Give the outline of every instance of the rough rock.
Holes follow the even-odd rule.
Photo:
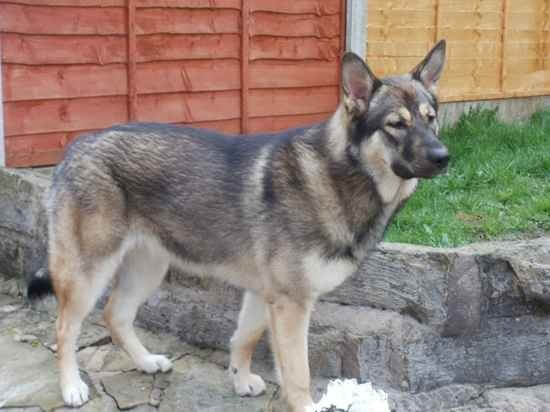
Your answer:
[[[55,359],[49,351],[40,345],[34,346],[14,341],[10,335],[1,333],[0,338],[0,356],[2,360],[0,364],[0,407],[11,407],[38,406],[48,410],[63,405],[58,386],[58,377]]]
[[[186,356],[174,363],[174,369],[170,377],[170,386],[166,389],[163,401],[159,408],[159,412],[165,412],[177,410],[193,412],[205,411],[216,412],[264,411],[273,394],[275,389],[273,385],[269,385],[265,394],[255,398],[242,398],[235,395],[226,369],[214,364],[205,365],[198,357]]]
[[[318,383],[322,377],[352,377],[371,381],[378,387],[391,392],[397,410],[441,410],[472,411],[539,409],[549,401],[540,394],[550,381],[550,237],[524,241],[483,243],[460,248],[443,249],[383,243],[362,266],[359,272],[317,304],[312,319],[309,344],[311,369]],[[145,410],[160,400],[159,409],[179,401],[177,390],[185,394],[185,379],[192,379],[206,399],[218,399],[215,403],[196,398],[197,403],[216,411],[218,401],[241,406],[239,398],[230,400],[230,387],[210,388],[206,378],[220,379],[227,362],[228,343],[235,328],[240,304],[241,291],[212,279],[201,279],[171,270],[162,286],[138,312],[138,323],[147,346],[156,352],[169,354],[180,365],[189,366],[193,372],[175,371],[167,381],[157,376],[137,407]],[[49,180],[45,174],[5,170],[0,171],[0,292],[5,294],[0,300],[0,336],[26,356],[34,358],[37,374],[46,382],[54,382],[54,376],[42,371],[50,370],[54,353],[48,349],[54,343],[53,312],[29,309],[18,298],[28,276],[44,267],[46,238],[44,209],[41,201]],[[133,373],[133,365],[124,353],[112,345],[99,316],[91,317],[79,342],[79,356],[98,394],[87,408],[117,408],[115,401],[103,392],[102,379],[123,380],[122,376]],[[263,339],[256,352],[257,366],[271,382],[269,340]],[[10,397],[12,407],[44,405],[49,407],[60,400],[37,390],[39,403],[25,404],[23,383],[16,402]],[[12,352],[1,355],[3,360],[16,355],[19,351]],[[19,370],[16,362],[11,366],[25,377],[26,368]],[[6,376],[5,369],[0,369],[0,376]]]
[[[129,409],[149,402],[153,388],[154,377],[137,371],[123,373],[102,377],[101,382],[106,393],[114,399],[119,409]]]
[[[388,396],[391,409],[396,412],[417,412],[444,411],[463,406],[467,404],[472,405],[483,393],[483,387],[476,385],[450,385],[430,391],[414,394],[403,392],[390,390]]]
[[[509,388],[488,390],[483,394],[483,398],[488,406],[503,412],[523,412],[527,411],[550,412],[550,385],[541,385],[527,388]]]
[[[11,277],[17,277],[23,280],[22,274],[26,275],[37,272],[45,263],[47,236],[46,226],[47,222],[44,206],[42,202],[44,194],[49,184],[48,174],[34,172],[5,169],[0,169],[0,235],[0,267],[4,276]]]

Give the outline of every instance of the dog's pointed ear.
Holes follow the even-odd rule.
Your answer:
[[[352,115],[357,116],[363,114],[367,111],[369,102],[373,92],[380,82],[361,58],[357,55],[351,52],[347,52],[342,59],[342,80],[343,102],[345,109]]]
[[[446,53],[446,44],[445,40],[442,40],[437,43],[422,61],[415,67],[411,73],[413,77],[421,82],[428,89],[435,89],[443,71]]]

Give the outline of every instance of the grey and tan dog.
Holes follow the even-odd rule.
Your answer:
[[[127,124],[79,137],[70,146],[63,161],[56,168],[49,197],[49,270],[59,309],[57,328],[61,391],[67,405],[78,406],[88,401],[88,388],[79,376],[75,348],[82,322],[111,280],[115,283],[104,315],[114,340],[124,348],[140,370],[150,373],[169,370],[172,363],[164,356],[150,353],[140,342],[132,326],[139,305],[159,286],[170,264],[192,273],[212,275],[246,289],[237,329],[231,341],[230,370],[236,392],[242,396],[261,394],[265,388],[264,380],[250,371],[252,351],[266,328],[270,330],[273,353],[283,392],[291,411],[304,412],[311,403],[307,343],[309,314],[318,296],[335,288],[356,271],[360,262],[379,241],[392,217],[415,190],[418,178],[431,178],[446,168],[449,152],[438,139],[436,84],[444,66],[445,42],[438,43],[411,73],[378,80],[361,58],[349,52],[342,59],[342,102],[332,117],[321,124],[269,135],[230,137],[204,130],[160,124]],[[29,295],[38,294],[48,280],[34,278],[29,286]]]

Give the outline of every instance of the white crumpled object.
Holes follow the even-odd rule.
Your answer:
[[[326,392],[318,403],[314,404],[313,408],[309,408],[309,412],[326,412],[330,411],[363,412],[391,412],[388,401],[388,396],[384,391],[374,389],[371,383],[358,384],[355,378],[346,380],[335,380],[328,383]]]

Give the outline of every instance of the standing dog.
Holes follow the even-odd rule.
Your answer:
[[[312,126],[269,135],[230,137],[202,130],[159,124],[126,124],[83,136],[71,144],[64,159],[56,168],[49,197],[49,270],[59,309],[57,329],[61,392],[67,405],[79,406],[88,400],[88,388],[79,375],[75,350],[81,323],[112,278],[116,280],[104,315],[113,339],[123,347],[140,370],[150,373],[169,370],[172,364],[166,357],[151,353],[141,344],[132,327],[138,306],[159,286],[170,264],[196,274],[207,273],[247,289],[235,334],[231,341],[230,369],[236,391],[240,396],[261,394],[265,388],[264,380],[250,371],[252,351],[265,329],[269,326],[276,366],[285,398],[293,411],[303,412],[311,403],[307,347],[307,333],[311,309],[318,296],[335,288],[353,273],[382,236],[392,216],[417,187],[417,178],[429,178],[444,170],[449,160],[448,150],[438,139],[436,85],[445,62],[445,42],[439,42],[410,74],[378,80],[361,58],[349,52],[342,59],[342,102],[330,120]],[[45,279],[34,279],[29,286],[29,295],[37,294]]]

